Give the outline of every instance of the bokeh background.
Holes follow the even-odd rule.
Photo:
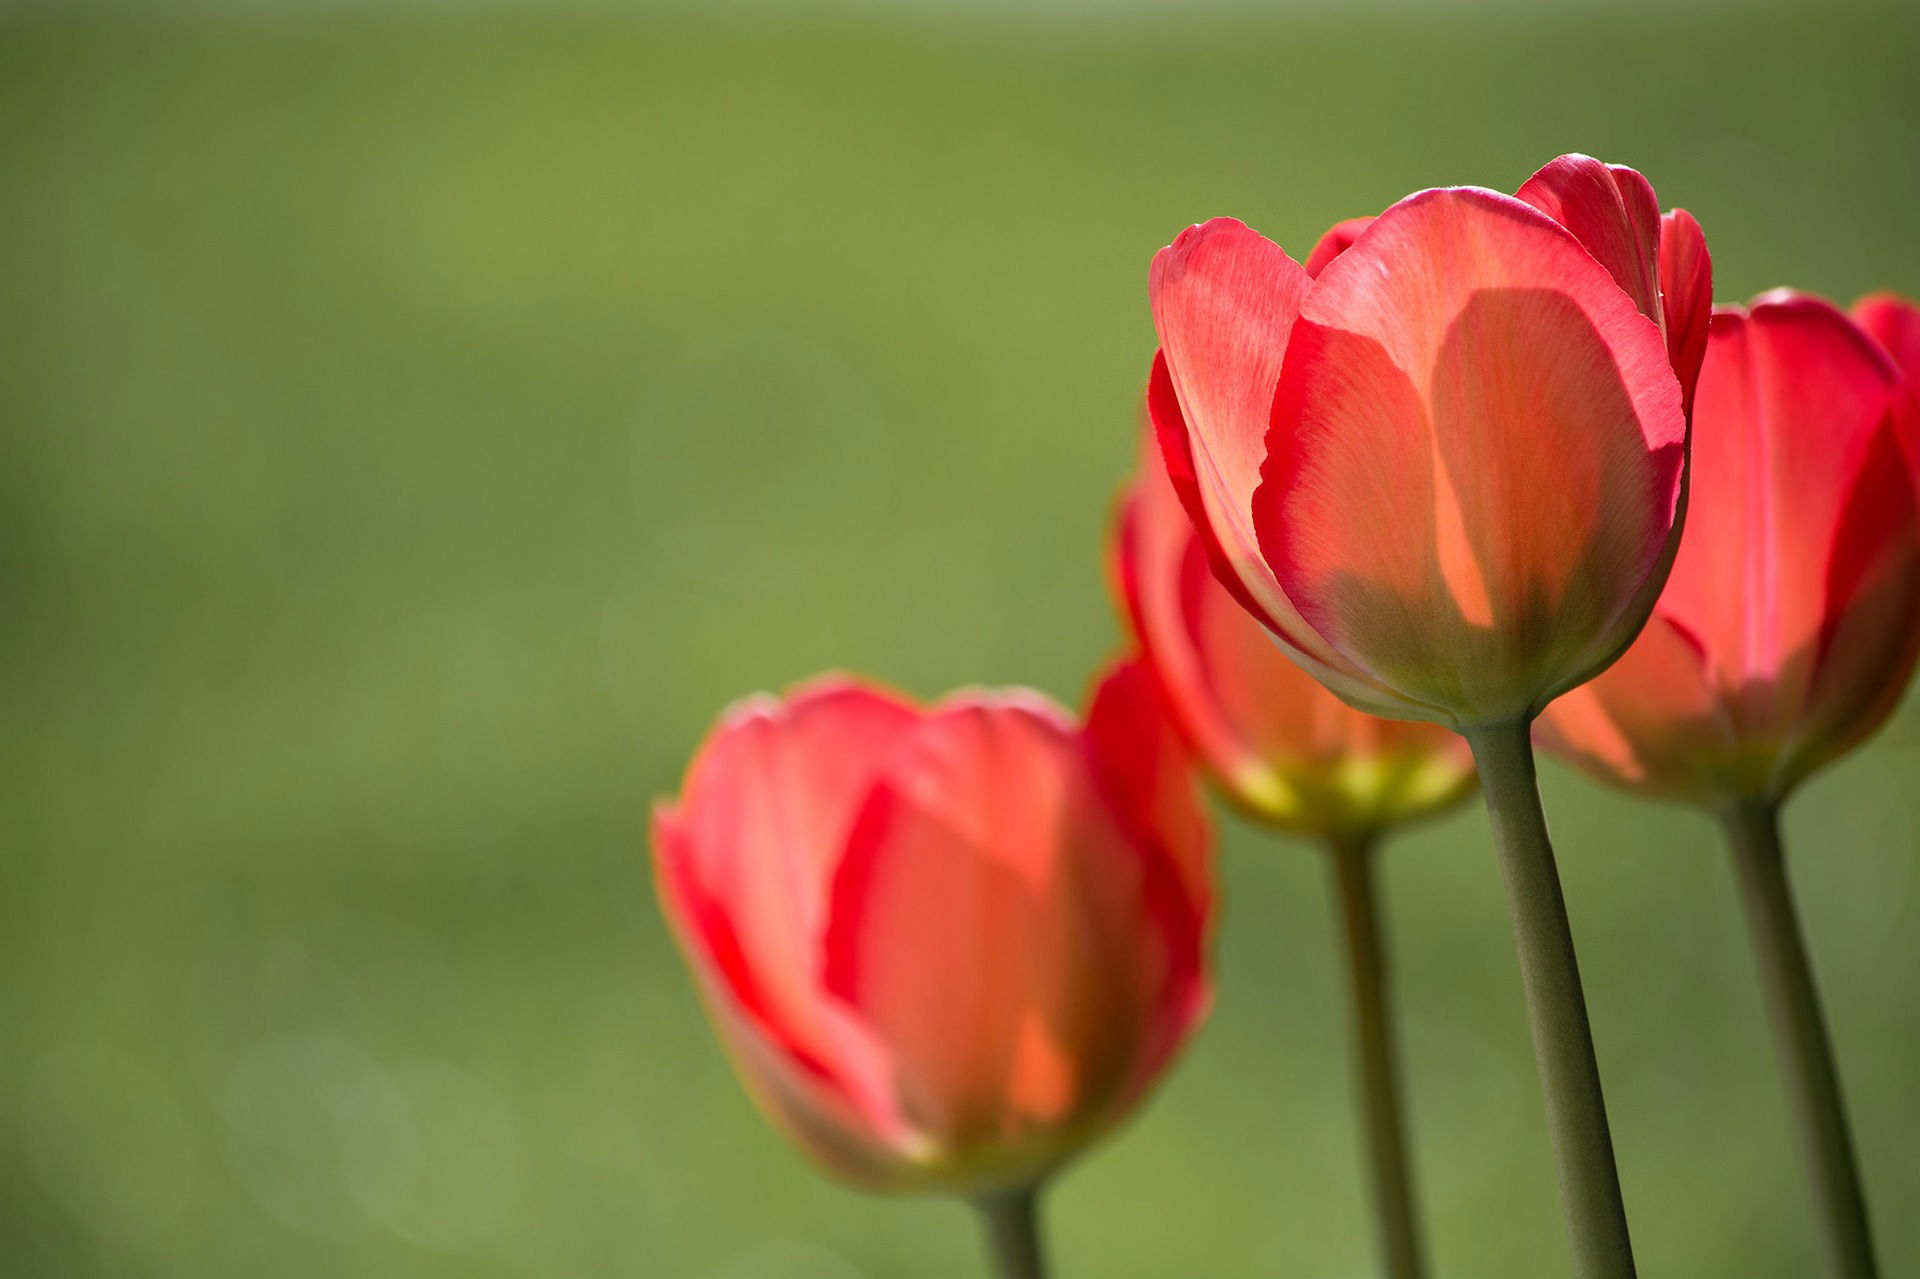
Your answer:
[[[978,1272],[970,1223],[949,1203],[865,1198],[819,1180],[750,1112],[710,1036],[652,901],[644,818],[724,702],[841,665],[932,695],[962,682],[1032,683],[1070,702],[1115,640],[1099,546],[1152,343],[1143,283],[1150,254],[1190,221],[1233,212],[1301,252],[1326,224],[1430,184],[1507,187],[1565,149],[1636,164],[1708,228],[1724,298],[1790,282],[1846,300],[1873,286],[1920,292],[1920,10],[1833,7],[1001,5],[465,6],[0,4],[0,1235],[6,1276],[948,1279]],[[1218,1012],[1149,1110],[1060,1184],[1051,1204],[1065,1277],[1359,1278],[1372,1266],[1344,1065],[1345,1027],[1324,868],[1313,854],[1227,822]],[[1619,798],[1554,768],[1544,781],[1561,848],[1644,1274],[1660,1279],[1808,1279],[1811,1234],[1727,868],[1704,819]],[[1385,865],[1424,1191],[1441,1275],[1548,1279],[1568,1273],[1514,960],[1483,817],[1471,809],[1401,839]],[[1920,709],[1911,703],[1873,745],[1814,783],[1788,814],[1794,866],[1845,1069],[1889,1276],[1920,1274]]]

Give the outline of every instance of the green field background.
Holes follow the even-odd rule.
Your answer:
[[[1920,293],[1920,19],[1892,8],[1411,8],[1197,18],[1061,4],[1044,16],[424,7],[345,5],[174,13],[0,9],[0,1274],[21,1279],[602,1279],[959,1279],[979,1273],[970,1224],[947,1202],[866,1198],[819,1179],[751,1113],[708,1031],[652,898],[644,818],[723,703],[840,665],[931,695],[963,683],[1031,683],[1070,702],[1117,639],[1100,572],[1107,503],[1127,467],[1151,339],[1144,285],[1151,253],[1190,221],[1231,212],[1302,253],[1327,224],[1431,184],[1512,186],[1566,149],[1634,164],[1707,227],[1724,299],[1791,282],[1844,300],[1875,286]],[[1373,1272],[1344,1064],[1346,1035],[1325,868],[1310,851],[1225,820],[1217,1011],[1144,1113],[1063,1179],[1051,1201],[1064,1279],[1359,1279]],[[1727,867],[1703,818],[1606,793],[1555,767],[1546,776],[1643,1272],[1650,1279],[1811,1279],[1811,1233]],[[1503,901],[1481,813],[1470,809],[1399,839],[1384,863],[1423,1188],[1440,1279],[1561,1279],[1569,1270]],[[1889,1279],[1920,1274],[1920,711],[1912,703],[1872,745],[1815,781],[1788,814],[1794,866],[1853,1104]]]

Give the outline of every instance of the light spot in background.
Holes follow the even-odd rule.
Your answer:
[[[408,1183],[420,1156],[420,1142],[408,1099],[388,1072],[354,1045],[334,1036],[314,1035],[271,1041],[240,1060],[230,1072],[221,1102],[231,1162],[250,1196],[268,1215],[303,1234],[334,1241],[350,1240],[367,1232],[366,1187],[353,1184],[353,1171],[388,1166],[396,1186]]]
[[[411,1160],[388,1159],[377,1144],[356,1145],[342,1151],[346,1177],[357,1201],[373,1217],[413,1242],[441,1248],[465,1248],[481,1242],[512,1217],[520,1169],[519,1141],[514,1113],[500,1094],[478,1077],[452,1064],[420,1060],[395,1067],[390,1076],[407,1107],[409,1138],[404,1147]]]
[[[863,1279],[863,1272],[842,1256],[815,1245],[794,1241],[782,1241],[763,1246],[730,1261],[711,1273],[711,1279]]]
[[[48,1053],[36,1064],[20,1098],[19,1122],[26,1155],[38,1181],[73,1218],[97,1234],[138,1246],[161,1236],[180,1217],[195,1194],[198,1172],[192,1123],[163,1080],[141,1064],[138,1054],[125,1045],[75,1042]]]

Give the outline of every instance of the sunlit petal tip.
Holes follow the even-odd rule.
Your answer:
[[[1854,305],[1850,314],[1888,353],[1910,381],[1920,385],[1920,304],[1890,291],[1880,291],[1861,298]]]
[[[1353,244],[1376,219],[1370,215],[1343,220],[1330,228],[1316,244],[1305,261],[1304,267],[1309,276],[1318,276],[1325,267]]]
[[[1034,689],[1014,686],[1005,687],[970,685],[959,688],[936,701],[929,709],[929,721],[951,716],[991,716],[1003,713],[1027,717],[1044,724],[1052,731],[1066,734],[1075,731],[1074,717],[1058,701]]]

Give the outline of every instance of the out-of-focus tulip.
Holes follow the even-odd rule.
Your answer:
[[[1521,722],[1610,663],[1637,633],[1664,581],[1678,534],[1685,485],[1686,407],[1700,358],[1711,294],[1708,256],[1698,227],[1684,211],[1661,216],[1651,187],[1637,172],[1570,155],[1545,166],[1513,197],[1474,187],[1419,191],[1367,223],[1342,223],[1303,265],[1240,222],[1222,218],[1191,228],[1155,258],[1149,284],[1160,345],[1149,396],[1167,468],[1219,578],[1312,674],[1356,708],[1463,728]]]
[[[653,830],[661,896],[720,1032],[747,1086],[781,1128],[830,1171],[881,1188],[942,1190],[983,1199],[1021,1190],[1113,1125],[1142,1097],[1203,1011],[1208,989],[1203,953],[1210,898],[1209,833],[1193,793],[1188,760],[1145,673],[1129,663],[1101,681],[1084,727],[1033,692],[962,692],[928,708],[842,677],[731,708],[695,756],[678,801],[657,807]]]
[[[1641,790],[1712,806],[1781,799],[1809,774],[1859,743],[1885,721],[1905,689],[1920,648],[1920,495],[1912,462],[1917,425],[1900,370],[1881,343],[1841,311],[1814,297],[1783,291],[1761,296],[1750,308],[1717,308],[1694,416],[1692,493],[1687,528],[1668,584],[1641,639],[1609,671],[1555,703],[1539,724],[1541,744],[1603,779]],[[1912,308],[1879,298],[1861,306],[1863,319],[1894,346],[1920,328]]]
[[[1159,461],[1157,446],[1149,437],[1142,464],[1120,507],[1114,544],[1114,572],[1134,639],[1161,685],[1175,721],[1230,800],[1266,824],[1305,836],[1362,843],[1387,828],[1437,812],[1470,794],[1476,777],[1465,740],[1443,726],[1427,723],[1384,720],[1345,705],[1296,665],[1213,577],[1200,542]]]

